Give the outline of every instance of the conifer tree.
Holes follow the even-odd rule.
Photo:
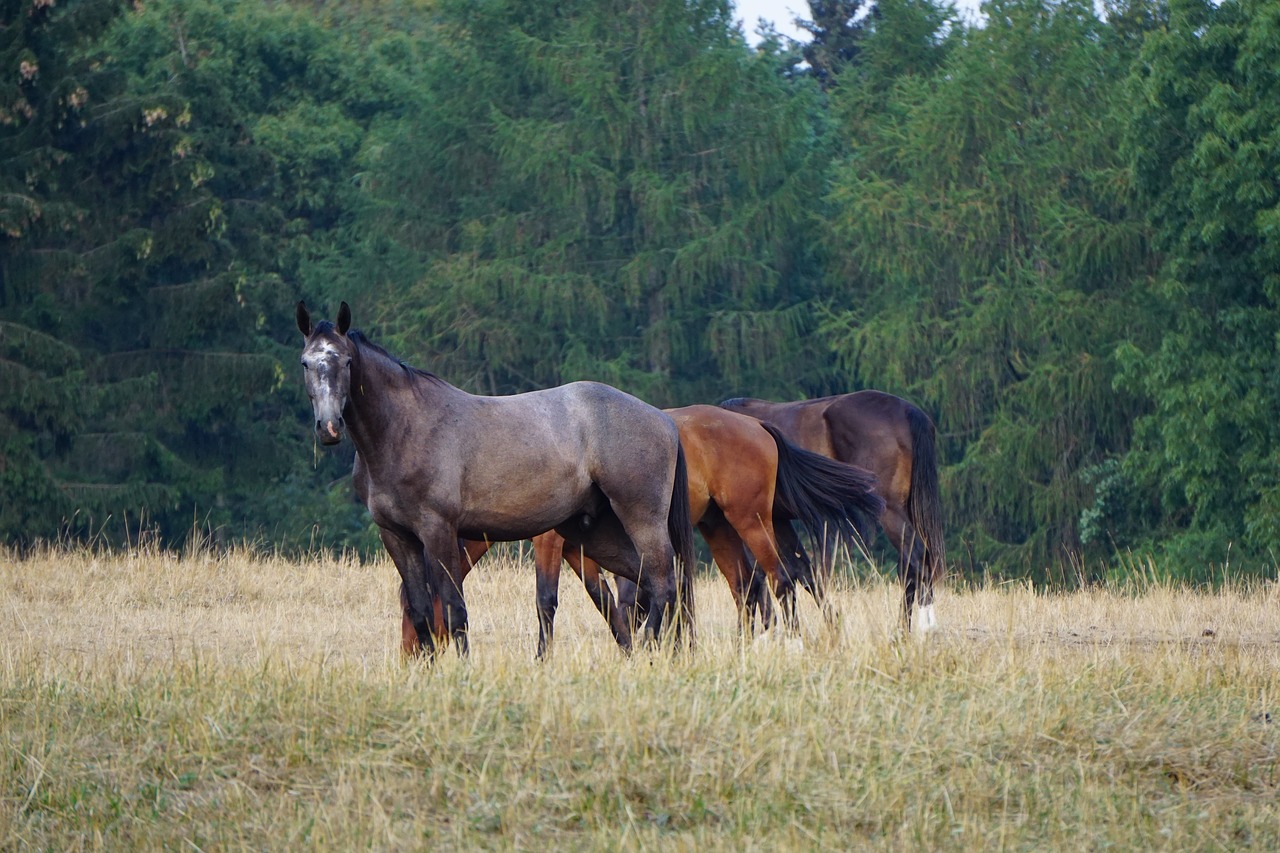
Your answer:
[[[811,91],[780,78],[774,63],[747,50],[724,1],[652,3],[582,0],[560,5],[441,3],[441,39],[431,55],[427,98],[383,148],[384,158],[375,168],[386,228],[420,264],[420,280],[384,314],[404,353],[474,391],[509,392],[583,378],[606,380],[660,404],[718,399],[733,392],[797,393],[814,269],[797,236],[817,189]]]
[[[1093,497],[1088,471],[1127,449],[1131,419],[1143,409],[1140,399],[1113,389],[1116,345],[1144,333],[1141,282],[1154,266],[1144,222],[1134,212],[1131,176],[1118,152],[1127,59],[1087,3],[996,0],[988,5],[985,28],[938,31],[931,51],[943,60],[900,64],[900,52],[878,50],[879,39],[920,46],[921,22],[937,20],[936,6],[908,1],[884,4],[865,49],[857,85],[840,86],[835,97],[853,146],[834,174],[828,253],[835,301],[825,329],[853,387],[874,387],[915,398],[936,416],[945,451],[945,501],[950,508],[949,543],[963,570],[1055,577],[1084,553],[1079,520]],[[1094,541],[1092,555],[1103,556],[1108,543]]]
[[[135,501],[168,497],[165,489],[144,477],[125,481],[80,476],[68,462],[97,436],[113,432],[99,417],[101,400],[114,389],[124,403],[136,398],[136,387],[111,388],[94,380],[94,362],[78,347],[79,324],[66,307],[94,289],[103,268],[110,267],[126,242],[138,248],[137,234],[121,234],[104,246],[85,225],[93,199],[84,193],[85,147],[92,147],[86,130],[105,91],[97,87],[87,63],[75,60],[75,51],[92,41],[118,9],[112,4],[55,4],[6,0],[0,18],[0,251],[0,421],[0,488],[6,496],[0,511],[0,536],[11,542],[58,535],[60,524],[83,508],[93,513],[127,496]],[[136,434],[120,441],[139,447]],[[104,467],[119,468],[116,456]]]
[[[1162,333],[1158,341],[1134,341],[1124,349],[1123,387],[1148,397],[1154,409],[1138,423],[1138,443],[1123,465],[1129,501],[1115,506],[1114,516],[1158,519],[1148,537],[1165,562],[1190,575],[1230,563],[1236,570],[1273,571],[1280,543],[1280,432],[1275,414],[1280,408],[1280,380],[1276,369],[1280,331],[1280,239],[1280,197],[1275,178],[1280,166],[1276,129],[1280,124],[1280,23],[1274,4],[1248,0],[1170,2],[1167,25],[1150,31],[1132,81],[1136,97],[1127,137],[1144,204],[1150,211],[1164,259],[1153,289]]]
[[[353,171],[366,126],[389,102],[385,77],[372,72],[359,41],[342,39],[309,11],[245,2],[167,0],[136,7],[104,3],[32,4],[22,47],[39,58],[28,90],[5,96],[23,116],[3,139],[5,162],[22,165],[26,195],[5,202],[6,241],[0,357],[18,363],[3,392],[4,475],[19,479],[25,515],[0,518],[6,540],[51,535],[60,524],[95,533],[107,518],[139,517],[173,540],[197,523],[243,536],[296,524],[280,494],[308,495],[292,481],[310,458],[302,395],[294,371],[292,305],[337,254],[356,189]],[[110,8],[123,12],[114,18],[88,14]],[[328,512],[323,495],[310,508]]]
[[[802,54],[809,67],[809,72],[826,90],[834,86],[843,70],[858,61],[860,52],[871,22],[878,13],[875,3],[865,4],[860,0],[807,0],[812,20],[799,19],[797,24],[811,36],[803,46]]]

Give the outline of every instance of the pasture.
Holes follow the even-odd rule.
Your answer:
[[[535,662],[534,574],[529,553],[494,553],[466,580],[472,656],[444,655],[434,666],[398,659],[397,574],[388,559],[365,565],[332,556],[295,561],[243,552],[171,554],[144,547],[125,553],[52,550],[23,558],[0,553],[0,849],[459,849],[1101,849],[1280,848],[1280,614],[1275,583],[1198,592],[1139,580],[1125,587],[1043,595],[1020,586],[941,590],[937,605],[940,628],[924,642],[892,637],[901,594],[896,583],[836,581],[831,595],[844,618],[836,632],[825,631],[810,600],[802,599],[803,642],[738,640],[733,603],[721,578],[702,572],[696,585],[698,647],[685,656],[646,651],[624,658],[574,576],[564,573],[553,657]]]

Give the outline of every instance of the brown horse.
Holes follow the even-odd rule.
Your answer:
[[[878,391],[869,390],[805,401],[779,403],[747,398],[728,399],[719,405],[776,425],[787,438],[806,449],[874,472],[878,479],[878,491],[886,503],[879,522],[899,555],[898,573],[904,588],[903,615],[907,629],[911,630],[913,606],[920,606],[919,629],[929,631],[936,623],[933,607],[935,583],[946,573],[938,482],[935,425],[923,411],[901,398]]]
[[[640,584],[658,602],[644,628],[656,640],[669,613],[678,639],[683,631],[692,639],[692,578],[694,555],[684,455],[671,417],[612,386],[587,381],[503,398],[471,395],[426,372],[408,366],[352,328],[350,308],[343,302],[335,322],[313,323],[304,303],[297,303],[296,322],[305,340],[301,356],[317,439],[328,446],[340,442],[345,429],[357,451],[353,475],[355,490],[379,527],[381,537],[401,576],[406,610],[420,647],[433,653],[438,625],[466,652],[468,618],[461,585],[465,570],[458,539],[519,540],[556,528],[574,546]]]
[[[698,405],[666,410],[677,426],[686,460],[690,517],[704,538],[735,599],[743,631],[750,631],[756,614],[766,629],[774,622],[769,597],[752,562],[752,554],[777,595],[789,631],[797,630],[794,585],[798,579],[827,613],[825,594],[790,523],[796,519],[815,539],[825,533],[839,535],[854,543],[859,519],[879,517],[884,503],[874,492],[875,478],[867,471],[838,463],[790,444],[772,425],[713,406]],[[538,582],[539,656],[544,655],[551,641],[562,555],[586,585],[589,596],[608,622],[620,646],[629,645],[629,612],[636,599],[635,590],[619,579],[624,605],[620,607],[600,573],[598,564],[553,531],[534,538]],[[484,542],[463,543],[471,563],[488,549]],[[647,605],[647,596],[641,591],[641,605]]]

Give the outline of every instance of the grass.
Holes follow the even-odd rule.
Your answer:
[[[0,564],[0,849],[456,849],[1101,849],[1279,848],[1280,619],[1276,584],[1233,585],[1202,592],[1152,582],[1062,594],[1037,594],[1022,586],[947,591],[937,603],[942,628],[925,642],[894,638],[895,584],[847,584],[835,593],[844,621],[836,634],[824,632],[811,602],[805,602],[803,645],[774,638],[740,643],[726,587],[710,576],[698,583],[698,647],[690,654],[639,653],[624,659],[572,576],[565,573],[553,659],[536,663],[532,563],[513,552],[483,563],[466,583],[472,630],[472,657],[443,656],[434,666],[399,661],[394,567],[325,557],[294,561],[244,553],[174,555],[146,548],[116,554],[53,550]]]

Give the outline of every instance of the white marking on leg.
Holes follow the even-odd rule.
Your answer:
[[[914,625],[915,632],[922,636],[936,629],[937,627],[937,620],[933,604],[920,607],[917,612]]]

